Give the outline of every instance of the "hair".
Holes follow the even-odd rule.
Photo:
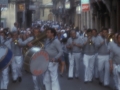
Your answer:
[[[108,29],[107,28],[103,28],[102,31],[107,31],[108,33]]]
[[[71,30],[70,33],[74,32],[75,33],[77,32],[75,30]]]
[[[50,32],[54,34],[54,38],[57,34],[57,33],[55,29],[53,28],[47,28],[46,31],[50,31],[48,30],[52,31]]]
[[[120,35],[120,33],[117,34],[117,40]]]
[[[93,31],[91,29],[87,29],[86,33],[91,33]]]
[[[97,30],[95,29],[93,29],[91,30],[97,32]]]
[[[34,30],[32,31],[36,30],[38,30],[40,29],[36,27],[32,29]]]
[[[14,34],[19,34],[19,32],[18,31],[15,31],[11,32],[12,37]]]

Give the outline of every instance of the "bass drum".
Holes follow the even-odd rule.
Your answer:
[[[24,66],[25,70],[31,73],[36,76],[40,75],[46,71],[49,63],[49,57],[48,53],[44,50],[40,49],[42,48],[37,47],[33,47],[27,51],[25,56],[24,59],[25,59],[24,62]]]
[[[4,45],[0,45],[0,71],[4,70],[4,69],[10,65],[12,61],[13,55],[12,51],[9,49]]]

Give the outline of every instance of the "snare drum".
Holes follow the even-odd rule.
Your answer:
[[[28,50],[26,54],[24,60],[25,58],[24,62],[24,66],[25,70],[31,73],[36,76],[40,75],[46,71],[49,63],[49,57],[48,53],[44,50],[40,49],[42,48],[36,47],[32,47],[32,48]]]
[[[3,45],[1,45],[0,48],[0,71],[1,71],[10,65],[12,60],[13,55],[12,51],[5,46]]]

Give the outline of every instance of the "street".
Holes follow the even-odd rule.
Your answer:
[[[60,84],[61,88],[61,90],[113,90],[110,88],[99,85],[97,80],[94,79],[92,83],[85,84],[83,78],[84,80],[84,75],[83,77],[84,73],[83,65],[81,62],[80,66],[81,64],[80,69],[81,67],[80,72],[81,72],[80,75],[80,79],[79,80],[74,78],[73,80],[69,80],[67,79],[67,75],[66,71],[64,75],[62,76],[64,77],[60,77],[59,75]],[[17,82],[18,83],[12,83],[10,80],[10,83],[8,87],[8,90],[34,90],[34,87],[31,75],[29,73],[25,72],[23,74],[23,78],[21,83]],[[113,87],[113,84],[111,83],[110,85]],[[112,82],[114,81],[110,81]]]

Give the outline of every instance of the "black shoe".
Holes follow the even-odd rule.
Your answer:
[[[99,85],[103,85],[102,82],[99,82]]]
[[[72,80],[74,78],[70,78],[69,76],[68,80]]]
[[[99,78],[94,78],[97,80],[99,80]]]
[[[20,77],[18,77],[18,81],[21,82],[22,80],[22,78]]]
[[[60,73],[60,76],[63,77],[63,75],[64,74]]]
[[[103,86],[106,88],[110,88],[110,86],[108,85]]]
[[[14,83],[15,83],[18,81],[16,80],[11,81]]]
[[[93,83],[93,81],[89,81],[89,83]]]
[[[86,84],[88,84],[88,81],[83,82]]]
[[[74,78],[78,80],[79,78],[80,77],[76,77]]]

